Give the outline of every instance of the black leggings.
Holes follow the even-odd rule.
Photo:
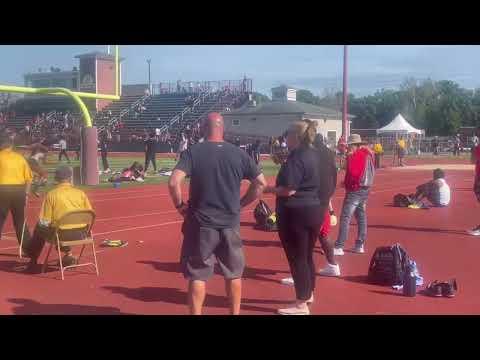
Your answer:
[[[309,206],[311,207],[291,208],[278,209],[279,235],[281,241],[286,255],[294,282],[297,300],[307,301],[310,298],[315,288],[315,279],[316,275],[315,266],[313,259],[313,251],[325,213],[327,207],[321,206]]]

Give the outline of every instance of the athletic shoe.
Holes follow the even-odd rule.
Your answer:
[[[428,285],[426,289],[426,294],[433,297],[442,297],[442,285],[439,281],[435,280]]]
[[[361,246],[355,246],[351,251],[354,253],[361,254],[365,253],[365,251],[363,245]]]
[[[344,252],[342,248],[334,248],[334,255],[337,256],[343,256],[344,254]]]
[[[292,277],[287,277],[289,278],[285,278],[281,280],[281,284],[290,286],[294,286],[294,281]]]
[[[310,311],[307,305],[306,304],[303,306],[296,305],[294,306],[289,308],[279,309],[278,312],[281,315],[310,315]]]
[[[440,284],[441,286],[441,290],[442,296],[452,298],[455,296],[455,293],[457,290],[458,289],[456,279],[452,279],[452,280]]]
[[[318,275],[323,276],[327,276],[336,277],[340,276],[340,269],[338,264],[334,265],[330,264],[327,264],[325,268],[321,269],[318,273]]]
[[[308,304],[313,304],[314,302],[314,297],[313,292],[311,296],[306,302]]]
[[[106,174],[111,173],[111,169],[109,168],[105,170],[104,173]]]
[[[473,236],[480,236],[480,226],[477,226],[477,227],[471,230],[467,230],[467,233]]]

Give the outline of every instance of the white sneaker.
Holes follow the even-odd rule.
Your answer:
[[[306,303],[303,305],[296,305],[292,307],[289,308],[279,309],[278,312],[281,315],[310,315],[310,311]]]
[[[354,253],[362,254],[366,252],[365,251],[363,245],[362,246],[358,246],[354,247],[351,251]]]
[[[105,170],[104,173],[107,174],[111,173],[111,169],[109,168]]]
[[[330,264],[327,263],[326,267],[320,270],[318,273],[321,276],[327,276],[336,277],[340,276],[340,269],[338,264],[334,265]]]
[[[473,236],[480,236],[480,226],[478,227],[477,227],[471,230],[467,230],[467,233]]]
[[[281,280],[281,284],[290,286],[294,286],[294,281],[292,277],[287,277],[289,278],[285,278]]]
[[[344,252],[342,248],[334,248],[334,255],[337,256],[343,256],[344,254]]]

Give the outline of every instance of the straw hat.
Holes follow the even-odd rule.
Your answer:
[[[366,144],[366,142],[362,141],[361,136],[358,134],[351,134],[348,139],[348,140],[347,144],[349,145],[362,144]]]

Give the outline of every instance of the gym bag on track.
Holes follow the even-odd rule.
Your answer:
[[[403,277],[409,263],[409,257],[405,250],[398,244],[393,245],[394,246],[378,247],[375,251],[371,260],[368,272],[368,281],[373,284],[389,286],[399,285],[403,284]]]

